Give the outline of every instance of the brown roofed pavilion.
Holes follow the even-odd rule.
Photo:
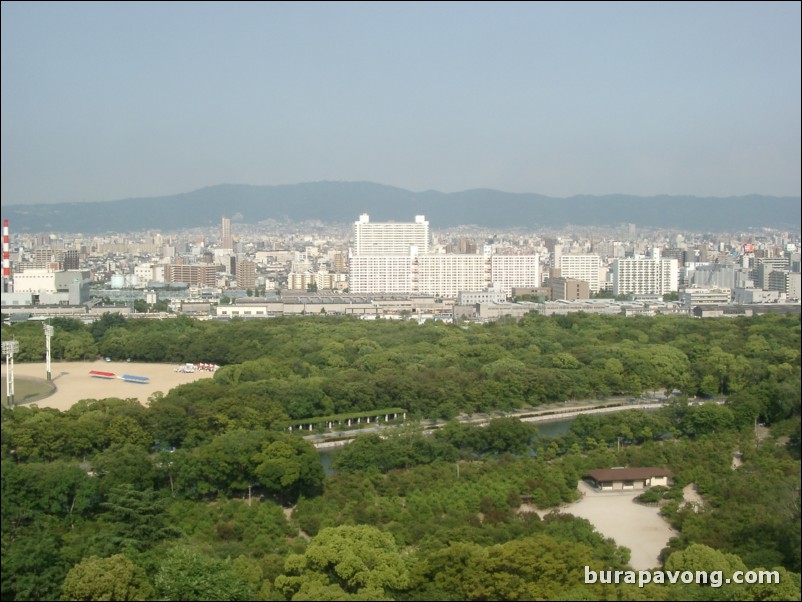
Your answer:
[[[665,469],[657,467],[624,467],[620,468],[589,470],[584,477],[592,480],[595,487],[605,491],[643,489],[658,485],[669,486],[669,479],[673,476],[671,472]]]

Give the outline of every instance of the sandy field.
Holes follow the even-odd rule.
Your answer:
[[[625,546],[631,550],[630,565],[637,570],[646,570],[659,566],[658,555],[676,533],[658,513],[658,507],[643,506],[632,500],[644,490],[620,492],[597,492],[580,480],[578,488],[583,495],[582,499],[574,503],[560,508],[560,512],[572,514],[589,520],[600,533],[615,540],[618,545]]]
[[[92,362],[51,362],[52,383],[56,386],[56,391],[50,396],[31,404],[41,407],[47,407],[65,410],[82,399],[102,399],[112,397],[124,399],[135,398],[145,405],[155,392],[167,393],[171,389],[182,384],[213,376],[213,372],[199,371],[192,373],[177,372],[178,364],[157,364],[129,362],[107,362],[100,360]],[[15,363],[14,368],[14,377],[23,376],[45,379],[47,375],[45,363]],[[148,377],[150,382],[143,384],[131,383],[118,379],[107,380],[93,377],[88,373],[92,370]],[[5,388],[6,371],[3,363],[2,372],[2,383]]]

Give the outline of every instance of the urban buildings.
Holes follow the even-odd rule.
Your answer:
[[[398,223],[371,223],[368,215],[363,214],[355,224],[349,276],[349,291],[358,294],[380,293],[433,295],[441,297],[455,298],[461,291],[479,291],[497,285],[508,294],[516,286],[536,286],[539,282],[539,255],[495,255],[485,248],[482,254],[430,253],[429,225],[424,216],[416,216],[414,222]]]
[[[232,249],[221,246],[231,235],[228,217],[204,229],[83,236],[79,234],[25,233],[4,236],[4,306],[64,315],[71,307],[84,314],[117,306],[133,311],[133,298],[153,306],[158,301],[181,300],[172,306],[178,312],[196,300],[204,302],[217,317],[234,316],[246,299],[281,300],[283,307],[250,317],[299,313],[359,313],[363,315],[420,315],[405,304],[412,299],[437,299],[437,316],[448,302],[466,308],[461,316],[479,320],[528,311],[548,313],[577,311],[636,314],[648,303],[649,311],[691,312],[699,306],[712,316],[718,307],[735,303],[764,306],[800,303],[800,242],[798,234],[772,231],[718,235],[637,230],[637,237],[622,228],[563,232],[498,231],[478,226],[461,226],[435,231],[423,215],[406,222],[373,222],[364,214],[355,223],[241,224]],[[665,304],[663,295],[677,292],[679,303]],[[225,312],[216,302],[235,300]],[[326,300],[313,308],[315,295]],[[612,301],[613,294],[630,299]],[[507,303],[513,294],[519,303]]]

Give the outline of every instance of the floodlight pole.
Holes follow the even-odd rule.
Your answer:
[[[15,340],[10,341],[2,341],[2,352],[6,357],[7,379],[7,405],[9,409],[14,408],[14,386],[13,363],[13,354],[19,350],[19,342]]]
[[[46,363],[47,381],[51,383],[51,338],[54,332],[54,327],[48,324],[43,324],[45,337],[46,341]]]

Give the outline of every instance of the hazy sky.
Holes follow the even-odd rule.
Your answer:
[[[779,3],[326,3],[2,2],[2,203],[23,203],[106,200],[177,193],[221,183],[282,184],[324,180],[367,180],[414,190],[455,191],[481,187],[562,196],[589,194],[800,195],[800,48],[800,3]]]

